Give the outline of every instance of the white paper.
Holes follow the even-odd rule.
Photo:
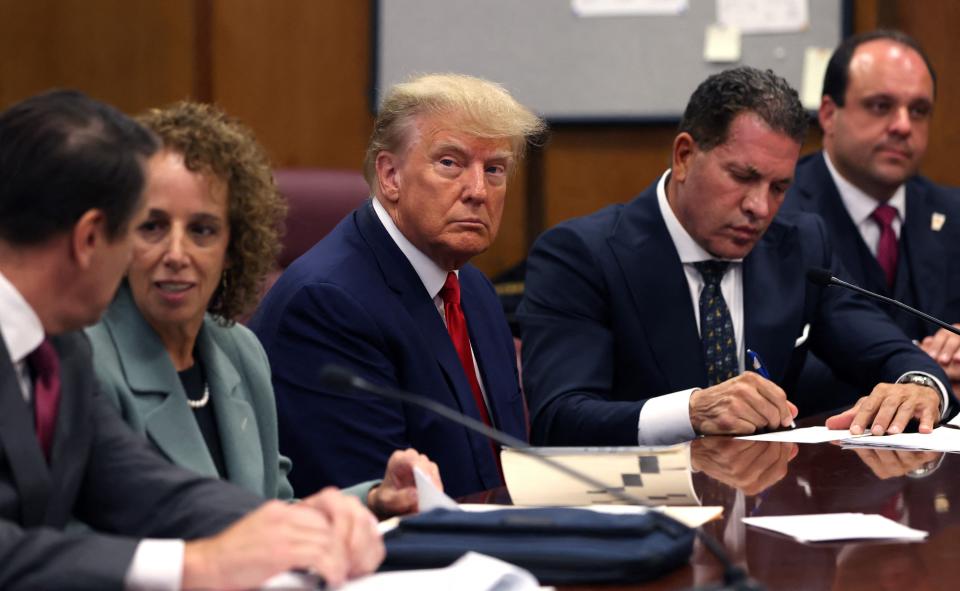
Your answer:
[[[801,89],[801,102],[806,109],[817,110],[821,104],[823,80],[829,60],[833,52],[833,48],[807,47],[804,54]]]
[[[374,574],[348,583],[341,587],[341,591],[394,591],[398,589],[415,589],[419,591],[447,591],[453,589],[461,591],[536,591],[542,588],[530,572],[516,566],[492,557],[473,552],[469,552],[447,568],[398,571]]]
[[[893,435],[859,437],[842,440],[844,444],[849,444],[860,446],[945,452],[960,452],[960,430],[942,426],[935,429],[930,434],[910,433],[905,433]]]
[[[501,460],[507,487],[514,504],[532,506],[576,506],[617,503],[624,504],[618,498],[601,489],[596,488],[545,464],[538,458],[530,455],[542,456],[592,478],[608,488],[621,490],[649,506],[668,505],[698,505],[699,501],[693,488],[689,444],[666,447],[535,447],[522,450],[504,448],[501,452]]]
[[[815,542],[869,539],[882,539],[916,541],[926,539],[928,532],[911,528],[880,515],[857,513],[835,513],[831,514],[797,515],[760,517],[744,517],[742,520],[745,524],[777,532],[804,542]]]
[[[571,0],[571,6],[575,15],[582,17],[598,17],[668,15],[678,14],[686,10],[688,5],[688,0]]]
[[[704,51],[703,59],[708,62],[721,63],[726,63],[739,61],[741,57],[741,37],[739,29],[735,27],[728,27],[721,25],[708,25],[705,30]]]
[[[425,512],[439,508],[451,510],[459,510],[458,504],[450,497],[435,487],[431,479],[418,467],[414,467],[413,471],[417,490],[419,512]]]
[[[808,0],[716,0],[716,10],[717,20],[721,25],[737,27],[744,34],[800,32],[809,26],[809,13]]]
[[[739,439],[757,441],[787,442],[802,443],[819,443],[853,438],[858,436],[852,436],[848,430],[831,430],[824,426],[814,426],[773,432],[756,435],[742,436],[736,438]]]

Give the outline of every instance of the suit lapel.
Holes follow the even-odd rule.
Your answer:
[[[859,230],[847,210],[825,163],[823,153],[819,152],[808,165],[811,169],[810,173],[799,175],[798,189],[810,204],[805,210],[821,215],[825,223],[835,252],[842,261],[859,261],[857,265],[845,265],[845,269],[854,283],[882,293],[888,293],[884,272],[864,241]]]
[[[143,417],[146,435],[170,461],[204,475],[216,477],[218,473],[191,410],[185,402],[186,396],[169,355],[156,334],[138,311],[127,288],[121,288],[115,301],[111,306],[104,320],[116,344],[121,367],[139,413]]]
[[[47,464],[36,436],[32,407],[24,400],[17,376],[4,343],[0,338],[0,440],[15,483],[21,507],[21,526],[26,527],[41,525],[45,516],[51,491],[51,479]]]
[[[368,202],[356,212],[359,232],[371,249],[386,283],[398,296],[419,330],[428,350],[433,353],[449,387],[455,406],[449,406],[477,420],[481,419],[462,365],[442,319],[433,301],[416,272],[385,229],[373,209],[372,203]],[[482,436],[470,432],[469,439],[473,457],[478,458],[488,455],[492,457],[490,445]],[[483,482],[490,487],[499,486],[501,482],[492,461],[487,470],[479,463],[477,467]],[[435,396],[440,393],[420,393]]]
[[[942,315],[946,305],[946,292],[947,264],[946,255],[931,226],[934,211],[927,195],[922,189],[908,182],[906,190],[906,214],[901,239],[906,241],[907,249],[901,248],[900,253],[906,251],[914,285],[921,286],[914,290],[918,308],[936,316]]]
[[[782,381],[793,352],[794,340],[801,335],[803,328],[803,299],[805,292],[805,276],[803,272],[802,250],[794,227],[775,223],[769,229],[743,262],[744,322],[745,347],[756,351],[763,360],[774,382]]]
[[[89,453],[89,441],[92,436],[91,413],[90,405],[93,400],[91,393],[97,391],[88,356],[75,345],[70,346],[69,339],[85,339],[78,333],[56,337],[52,339],[60,360],[61,382],[61,391],[52,450],[51,468],[54,500],[47,511],[47,523],[56,524],[66,523],[74,507],[62,504],[56,500],[76,498],[76,490],[82,479],[82,471]]]
[[[263,455],[256,420],[252,406],[241,394],[242,380],[237,370],[212,336],[208,326],[214,321],[206,318],[204,327],[199,336],[199,351],[204,365],[223,453],[228,477],[232,482],[252,491],[263,492],[265,479]]]
[[[632,296],[638,317],[646,334],[645,342],[651,344],[651,352],[669,388],[675,390],[706,384],[707,379],[699,331],[695,321],[689,289],[684,270],[659,210],[654,184],[632,202],[624,206],[621,217],[608,240]]]
[[[466,273],[461,269],[461,303],[467,323],[469,335],[482,381],[486,389],[489,411],[495,427],[502,429],[506,426],[496,403],[498,397],[493,394],[505,388],[504,382],[517,384],[511,371],[508,379],[498,370],[504,367],[503,353],[497,351],[496,344],[501,341],[497,334],[497,328],[503,320],[497,318],[491,318],[487,312],[480,304],[481,297],[475,284],[466,277]],[[499,394],[505,398],[510,393],[505,391]],[[513,388],[519,388],[518,384]],[[475,403],[471,406],[476,407]]]

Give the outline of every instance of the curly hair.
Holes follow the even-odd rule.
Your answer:
[[[206,309],[223,324],[228,325],[255,304],[266,276],[272,267],[281,246],[280,239],[286,206],[278,191],[267,156],[255,139],[250,129],[212,105],[182,101],[161,109],[153,109],[137,117],[138,121],[158,135],[165,149],[181,154],[188,169],[196,173],[212,174],[227,185],[230,238],[227,250],[227,262],[220,283]]]
[[[726,142],[730,125],[739,114],[749,112],[758,116],[773,130],[789,137],[801,145],[805,139],[808,123],[808,117],[795,90],[783,79],[770,70],[763,71],[750,67],[739,67],[711,75],[699,85],[690,98],[677,131],[689,133],[703,150],[709,150]]]

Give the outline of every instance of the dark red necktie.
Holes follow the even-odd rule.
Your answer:
[[[50,459],[51,450],[55,427],[61,389],[58,355],[51,342],[46,338],[38,348],[28,355],[27,361],[33,372],[34,392],[34,400],[37,436],[46,457]]]
[[[488,426],[492,426],[488,410],[486,406],[477,376],[470,345],[466,321],[460,303],[460,287],[457,275],[453,272],[449,272],[444,285],[440,292],[444,305],[446,323],[449,334],[456,349],[472,391],[482,421]]]
[[[892,290],[895,280],[898,258],[898,241],[893,226],[893,222],[897,217],[897,209],[887,204],[881,204],[871,213],[871,218],[876,222],[880,229],[880,235],[877,245],[876,257],[885,274],[888,287]]]

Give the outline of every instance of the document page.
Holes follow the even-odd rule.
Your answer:
[[[858,437],[850,434],[849,430],[831,430],[824,426],[799,428],[754,435],[736,437],[740,439],[758,441],[788,442],[801,443],[819,443],[837,440],[845,440]]]
[[[798,515],[759,517],[746,517],[742,519],[745,524],[780,533],[804,542],[816,542],[865,539],[883,539],[913,541],[923,540],[928,536],[927,532],[911,528],[880,515],[857,513],[835,513],[831,514]]]

